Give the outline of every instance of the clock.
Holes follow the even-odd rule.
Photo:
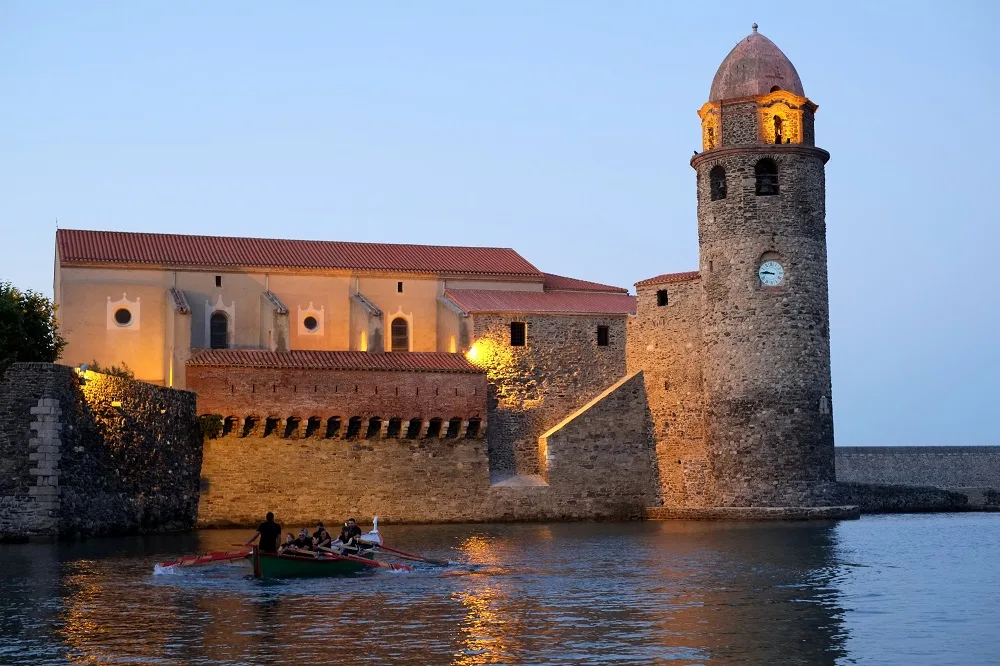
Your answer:
[[[760,264],[758,271],[758,276],[762,285],[770,287],[777,286],[783,281],[784,275],[784,271],[782,265],[778,262],[774,260],[768,260]]]

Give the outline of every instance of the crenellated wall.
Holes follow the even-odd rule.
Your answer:
[[[189,365],[187,369],[189,387],[198,393],[198,414],[218,414],[224,418],[225,434],[237,437],[257,437],[341,439],[420,439],[428,437],[483,437],[486,425],[486,376],[481,372],[449,372],[352,370]]]
[[[291,439],[274,436],[225,437],[205,441],[200,525],[207,527],[256,525],[268,510],[286,525],[314,524],[318,520],[341,520],[349,515],[378,515],[387,522],[473,522],[514,520],[607,519],[639,518],[658,495],[641,373],[627,377],[546,434],[540,445],[547,459],[546,483],[520,484],[514,480],[491,485],[490,460],[484,440],[460,436],[411,439],[375,437],[349,440],[314,437]]]
[[[71,367],[42,363],[19,363],[9,369],[0,383],[0,532],[10,537],[112,534],[192,528],[197,518],[199,472],[201,465],[201,437],[195,417],[195,395],[128,379],[88,372],[81,378]]]

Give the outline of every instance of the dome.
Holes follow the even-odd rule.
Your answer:
[[[757,32],[757,25],[753,24],[753,32],[736,45],[721,64],[712,82],[709,101],[717,101],[751,96],[768,93],[777,88],[805,97],[801,81],[793,65],[781,50],[770,40]]]

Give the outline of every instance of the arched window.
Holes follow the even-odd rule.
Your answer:
[[[210,348],[215,349],[224,349],[228,348],[228,318],[226,314],[221,312],[216,312],[211,315],[210,322]]]
[[[775,139],[774,144],[783,144],[782,123],[782,118],[776,114],[773,118],[773,126]]]
[[[756,188],[756,194],[760,196],[777,195],[779,192],[778,171],[775,161],[769,158],[765,158],[758,161],[755,166]]]
[[[401,317],[396,317],[391,323],[391,352],[405,352],[409,350],[408,325],[407,321]]]
[[[725,170],[721,165],[717,165],[710,170],[710,190],[711,200],[716,200],[725,199],[727,195],[727,191],[726,174]]]

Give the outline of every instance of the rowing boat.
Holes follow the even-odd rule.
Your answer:
[[[374,560],[374,552],[361,552],[360,556],[346,556],[328,555],[319,557],[293,554],[281,554],[263,553],[254,547],[248,557],[253,564],[254,576],[261,579],[280,578],[325,577],[351,575],[372,571],[381,565]]]

